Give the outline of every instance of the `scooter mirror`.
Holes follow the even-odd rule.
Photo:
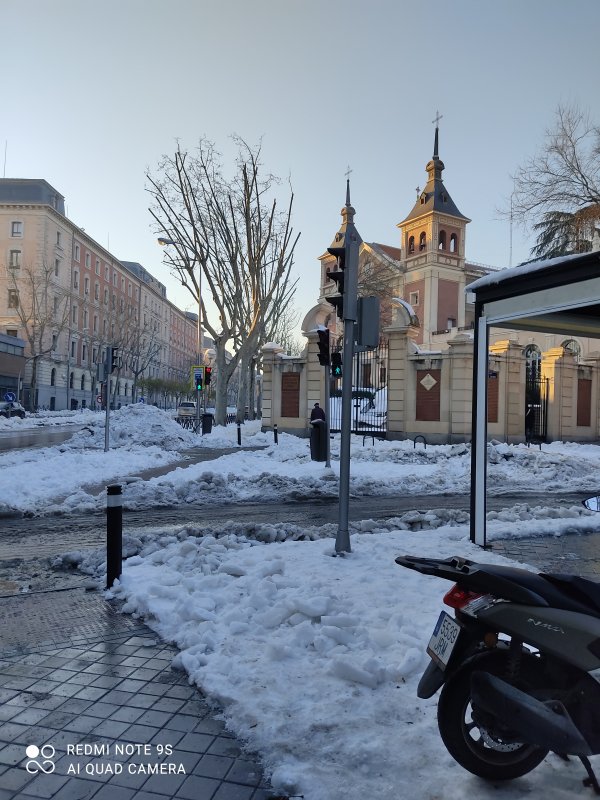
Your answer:
[[[595,496],[582,501],[583,505],[589,510],[596,511],[600,511],[600,496]]]

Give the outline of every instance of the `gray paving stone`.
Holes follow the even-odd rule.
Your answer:
[[[112,738],[119,738],[130,726],[130,722],[120,722],[110,719],[104,719],[93,731],[94,735],[109,736]]]
[[[228,772],[234,763],[234,759],[229,757],[209,755],[203,755],[194,769],[195,774],[205,777],[217,778],[222,779],[226,776]]]
[[[99,718],[85,715],[80,715],[75,717],[72,721],[64,726],[64,730],[84,734],[90,733],[99,725]]]
[[[168,712],[172,715],[181,709],[185,701],[181,699],[170,697],[160,697],[151,707],[151,711],[159,711]],[[147,692],[148,687],[146,689]]]
[[[238,758],[241,754],[241,750],[233,739],[226,737],[216,737],[209,748],[208,752],[213,755],[223,755]]]
[[[227,773],[226,780],[255,787],[261,783],[262,779],[262,774],[256,763],[250,761],[246,761],[242,759],[236,759],[232,765],[230,771]]]
[[[18,768],[10,768],[5,771],[0,782],[3,789],[12,791],[13,792],[23,791],[26,784],[30,784],[35,778],[35,776],[27,772],[22,766]]]
[[[209,735],[189,733],[182,738],[178,744],[178,749],[199,753],[205,753],[213,743],[214,737]]]
[[[227,782],[223,782],[218,788],[211,800],[250,800],[250,799],[254,793],[254,787],[246,786]]]
[[[220,785],[220,781],[215,779],[193,775],[188,777],[179,788],[175,796],[184,800],[212,800],[216,791]],[[135,800],[142,800],[136,797]]]
[[[103,785],[97,782],[88,781],[78,778],[71,778],[60,788],[60,800],[88,800],[94,796]],[[37,795],[32,795],[23,793],[23,797],[34,797]]]
[[[28,796],[39,798],[51,798],[57,794],[62,798],[62,793],[68,782],[68,777],[52,774],[40,774],[20,790]]]
[[[144,712],[137,721],[137,724],[141,724],[159,728],[167,725],[173,714],[168,712],[161,712],[153,708]]]
[[[100,702],[92,703],[89,707],[86,712],[88,716],[93,716],[104,719],[111,717],[119,708],[119,706],[113,703],[105,702],[106,696]]]
[[[195,727],[197,723],[197,719],[193,716],[178,714],[174,714],[169,721],[169,728],[186,732],[191,732]]]
[[[29,743],[30,729],[28,725],[20,725],[12,722],[8,722],[0,726],[0,742],[10,743],[17,742],[21,743],[22,742]]]
[[[115,721],[135,723],[144,712],[144,709],[138,708],[126,707],[119,708],[110,715],[110,719],[117,720]]]
[[[155,775],[150,777],[142,787],[142,791],[153,792],[165,795],[172,797],[187,778],[185,774],[177,775]]]
[[[92,800],[131,800],[135,793],[135,789],[115,785],[111,783],[102,787]]]

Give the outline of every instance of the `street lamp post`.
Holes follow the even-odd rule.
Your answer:
[[[201,288],[202,284],[202,268],[200,264],[198,280],[198,308],[197,331],[197,351],[196,353],[197,365],[200,366],[203,360],[202,349],[202,294]],[[163,236],[157,238],[158,245],[165,246],[171,245],[176,247],[183,246],[189,253],[189,248],[184,244]],[[204,384],[201,392],[197,389],[196,406],[196,425],[198,431],[200,424],[200,402],[204,392]]]

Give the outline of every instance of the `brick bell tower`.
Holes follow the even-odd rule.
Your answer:
[[[432,346],[431,335],[465,325],[465,241],[466,225],[471,220],[461,214],[444,185],[442,174],[445,167],[438,154],[440,114],[436,114],[433,156],[426,166],[428,178],[425,188],[417,191],[417,198],[414,206],[408,215],[398,226],[401,230],[403,283],[402,296],[413,308],[420,321],[420,331],[417,343],[426,347]]]

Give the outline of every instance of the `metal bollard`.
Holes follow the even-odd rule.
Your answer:
[[[122,484],[112,484],[107,487],[107,507],[106,511],[107,523],[107,554],[106,558],[107,568],[107,588],[112,588],[115,579],[120,578],[122,570]]]
[[[278,444],[278,428],[277,424],[274,424],[273,428],[274,436],[274,443],[277,444]]]
[[[237,442],[240,447],[241,445],[241,422],[237,421]]]

